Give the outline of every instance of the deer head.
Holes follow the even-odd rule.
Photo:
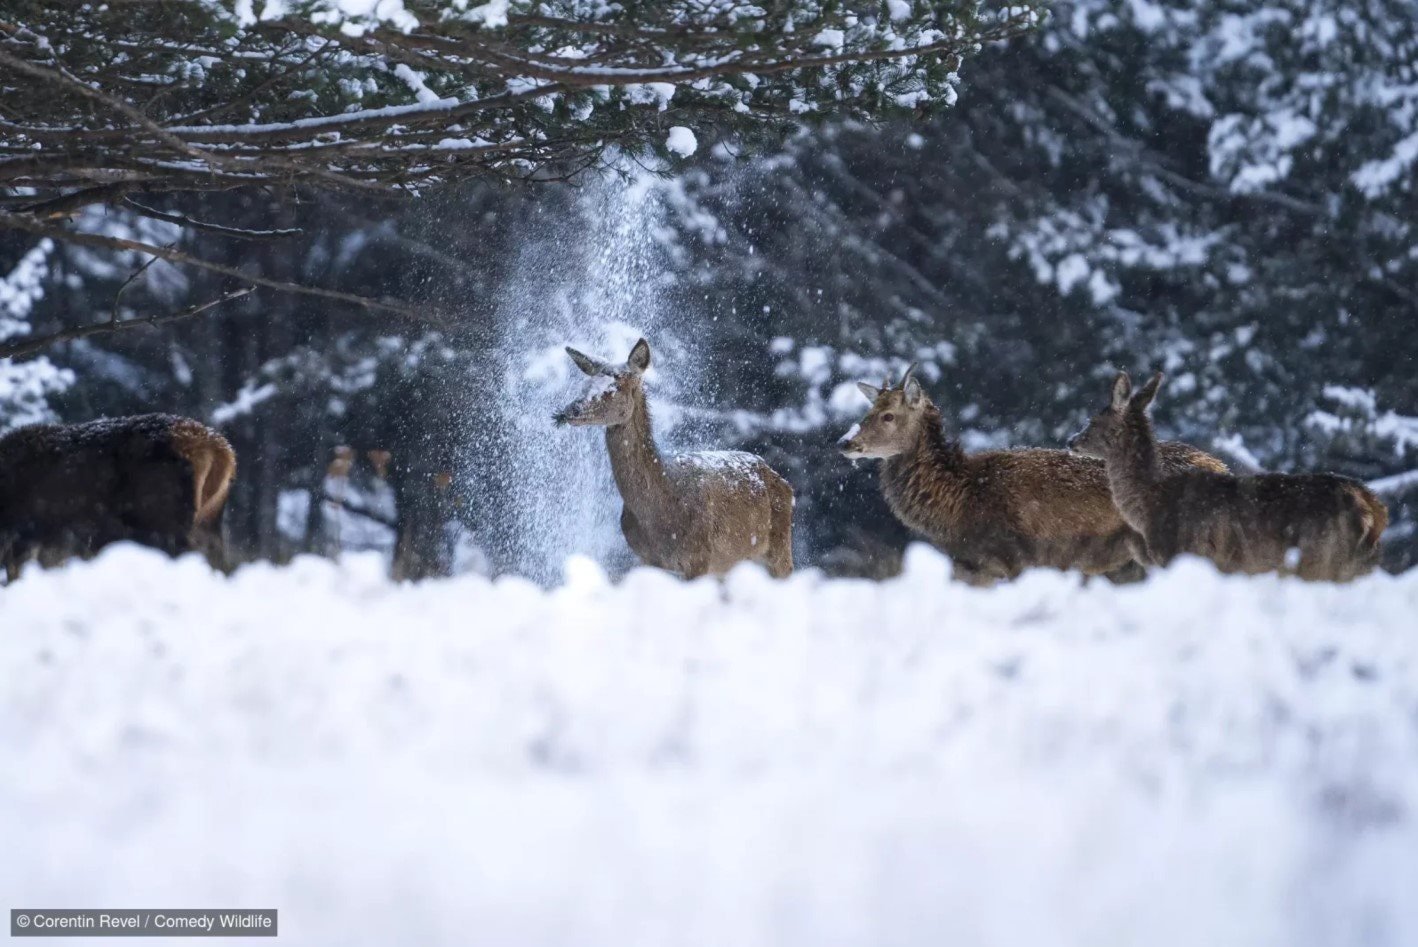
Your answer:
[[[899,385],[892,388],[888,377],[881,389],[861,381],[857,387],[873,403],[867,415],[837,442],[842,454],[850,458],[885,459],[906,451],[916,442],[920,424],[930,402],[914,374],[915,364],[906,370]]]
[[[1109,404],[1094,416],[1082,430],[1068,439],[1067,445],[1070,450],[1081,455],[1102,459],[1106,457],[1110,448],[1117,440],[1125,419],[1130,412],[1145,413],[1155,398],[1164,377],[1161,372],[1156,373],[1135,395],[1127,372],[1119,372],[1112,385]]]
[[[614,426],[626,423],[632,417],[637,397],[642,389],[643,376],[650,363],[650,347],[643,337],[634,346],[624,364],[616,366],[567,347],[566,351],[578,368],[590,378],[587,390],[582,397],[554,415],[553,420],[559,425],[583,426],[587,425]]]

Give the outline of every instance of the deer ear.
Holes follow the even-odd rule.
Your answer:
[[[1138,392],[1133,398],[1131,404],[1138,410],[1146,410],[1153,402],[1163,381],[1164,377],[1163,372],[1157,372],[1152,377]]]
[[[580,370],[587,375],[593,376],[602,373],[605,367],[602,362],[575,349],[568,346],[565,350]]]
[[[1127,372],[1119,372],[1112,385],[1111,403],[1114,410],[1121,410],[1126,407],[1133,388]]]
[[[644,372],[650,366],[650,348],[647,341],[641,337],[632,349],[627,360],[628,367],[638,374]]]
[[[921,402],[924,397],[924,393],[920,383],[914,376],[908,374],[903,384],[903,390],[907,406],[914,406]]]
[[[860,392],[870,401],[874,403],[876,399],[880,394],[882,389],[860,381],[857,386]]]

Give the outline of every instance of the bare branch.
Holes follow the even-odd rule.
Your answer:
[[[327,491],[322,494],[323,502],[392,529],[397,529],[398,524],[396,520],[367,506],[345,498],[337,497]]]
[[[126,182],[118,182],[84,189],[60,195],[54,198],[18,208],[21,212],[31,214],[42,219],[59,219],[67,217],[87,206],[102,203],[111,203],[121,199],[130,187]]]
[[[119,287],[115,293],[109,323],[115,323],[119,322],[119,308],[122,296],[129,286],[136,281],[159,259],[154,256],[147,259],[129,275]]]
[[[128,239],[72,230],[6,212],[0,212],[0,225],[85,246],[114,250],[138,251],[175,263],[196,267],[237,279],[253,285],[341,302],[370,311],[386,312],[425,323],[443,325],[450,321],[436,310],[417,310],[393,300],[371,298],[345,292],[273,279],[202,259],[178,250]]]
[[[18,358],[30,355],[61,343],[74,341],[96,335],[121,332],[132,329],[153,327],[189,318],[211,309],[218,305],[240,298],[255,292],[255,287],[247,286],[226,293],[214,299],[176,312],[142,318],[122,320],[110,320],[67,329],[39,337],[26,337],[0,345],[0,358]]]
[[[303,234],[303,229],[293,228],[269,230],[253,230],[229,227],[195,220],[181,215],[159,211],[139,203],[129,198],[125,198],[123,205],[146,217],[163,221],[191,229],[244,240],[267,240],[284,238]]]

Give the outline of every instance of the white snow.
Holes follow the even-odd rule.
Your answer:
[[[802,378],[814,385],[820,385],[825,383],[831,378],[833,351],[831,347],[815,345],[802,347],[799,354],[799,371]]]
[[[1065,295],[1069,293],[1075,285],[1086,279],[1090,271],[1088,264],[1080,254],[1070,254],[1055,265],[1055,279],[1060,290]]]
[[[41,355],[18,363],[8,358],[0,358],[0,433],[19,426],[51,420],[53,416],[47,398],[61,393],[74,383],[72,370],[54,365],[46,356]],[[50,277],[50,259],[55,250],[54,242],[45,237],[24,253],[8,272],[0,271],[0,342],[31,334],[29,318],[34,307],[44,297],[46,280]]]
[[[628,85],[624,87],[627,100],[633,103],[642,104],[656,104],[660,112],[666,110],[676,91],[676,86],[670,83],[656,82],[652,83]]]
[[[671,463],[701,473],[762,486],[760,467],[763,463],[761,458],[751,453],[740,451],[716,450],[706,450],[673,455]]]
[[[1230,465],[1236,472],[1250,474],[1263,472],[1264,466],[1258,457],[1248,448],[1241,433],[1233,432],[1228,434],[1218,434],[1212,437],[1212,447],[1229,456],[1225,459],[1231,462]]]
[[[616,376],[609,374],[598,374],[587,378],[582,396],[584,400],[598,399],[613,394],[618,388],[618,382]]]
[[[1418,572],[1338,587],[1220,576],[1192,561],[1133,588],[1036,573],[1005,589],[979,591],[947,583],[947,562],[917,546],[897,581],[828,581],[809,571],[777,584],[753,567],[693,584],[641,569],[613,588],[589,559],[571,563],[568,585],[545,593],[524,580],[458,579],[395,587],[373,556],[244,568],[228,581],[191,558],[175,562],[122,546],[89,563],[27,576],[0,594],[0,834],[0,888],[13,905],[277,906],[282,940],[305,945],[463,944],[552,945],[772,944],[1255,945],[1414,944],[1418,933],[1418,635]]]
[[[692,130],[683,126],[674,126],[670,128],[666,143],[667,149],[685,158],[692,156],[696,151],[698,146],[696,137]]]
[[[481,22],[483,26],[490,28],[497,28],[506,26],[508,20],[509,0],[491,0],[493,1],[481,4],[468,11],[467,18],[473,22]]]
[[[392,71],[414,94],[418,102],[423,104],[436,103],[441,100],[439,96],[427,87],[426,82],[427,76],[403,63],[398,63],[393,67]]]
[[[211,423],[221,426],[251,413],[256,407],[280,393],[278,387],[273,383],[256,384],[249,380],[238,392],[234,400],[216,407],[210,414]]]
[[[1399,495],[1418,488],[1418,470],[1411,470],[1368,482],[1368,486],[1382,497]]]
[[[1394,183],[1402,179],[1405,175],[1418,161],[1418,132],[1414,132],[1398,142],[1393,151],[1392,155],[1384,159],[1367,162],[1354,172],[1351,179],[1354,185],[1368,197],[1375,198],[1381,195]]]
[[[861,415],[863,408],[864,395],[854,382],[842,382],[835,386],[827,400],[828,407],[836,418],[842,418]]]

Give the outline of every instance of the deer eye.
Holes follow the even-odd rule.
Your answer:
[[[893,413],[889,412],[882,415],[882,420],[885,422],[893,422],[895,417]]]

